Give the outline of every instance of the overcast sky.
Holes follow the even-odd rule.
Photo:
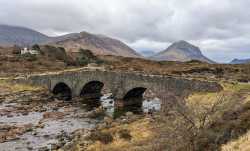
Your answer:
[[[250,58],[250,0],[0,0],[0,24],[5,24],[29,27],[51,36],[74,32],[86,31],[98,34],[104,34],[121,40],[138,51],[142,51],[149,50],[157,52],[164,49],[173,42],[180,40],[186,40],[200,47],[203,53],[212,59],[221,62],[226,62],[236,58]]]

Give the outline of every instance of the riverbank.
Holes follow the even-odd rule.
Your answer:
[[[57,151],[150,151],[155,150],[159,151],[170,150],[176,150],[197,151],[206,149],[209,150],[218,150],[235,147],[241,147],[249,143],[240,136],[245,136],[250,128],[249,120],[250,114],[249,110],[250,104],[250,85],[242,83],[223,83],[224,90],[217,93],[195,93],[186,98],[186,104],[177,104],[175,105],[165,113],[157,113],[150,115],[136,115],[129,113],[116,119],[105,118],[105,120],[97,125],[95,129],[87,133],[80,131],[74,134],[74,138],[71,142]]]

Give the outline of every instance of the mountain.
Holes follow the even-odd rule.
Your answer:
[[[54,37],[50,37],[34,30],[23,27],[12,26],[6,25],[0,25],[0,46],[9,46],[18,45],[23,47],[32,45],[37,44],[41,44],[43,45],[48,44],[52,45],[65,47],[66,51],[70,53],[73,52],[77,52],[80,48],[92,50],[96,54],[109,55],[113,55],[129,57],[141,57],[137,52],[122,42],[118,40],[102,35],[97,35],[86,32],[74,33],[62,36]]]
[[[122,42],[118,40],[102,35],[97,35],[86,32],[82,32],[80,33],[75,33],[53,38],[50,43],[51,45],[60,46],[64,47],[67,51],[72,52],[76,52],[80,49],[78,48],[88,49],[92,51],[96,54],[107,55],[113,55],[129,57],[141,57],[137,52]]]
[[[204,56],[199,48],[185,41],[180,41],[174,43],[165,50],[151,57],[151,59],[163,61],[177,61],[184,62],[193,60],[197,60],[210,63],[214,63],[213,61]]]
[[[231,61],[230,64],[245,64],[250,63],[250,59],[235,59]]]
[[[43,43],[49,40],[49,37],[43,34],[33,30],[27,28],[14,26],[4,25],[0,25],[0,45],[3,46],[11,46],[16,45],[23,46],[32,45],[38,43]]]
[[[156,54],[154,53],[156,52],[152,51],[144,50],[146,51],[141,51],[141,54],[145,57],[150,57]]]

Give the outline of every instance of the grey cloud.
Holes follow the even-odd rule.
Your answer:
[[[132,47],[138,50],[147,50],[152,49],[156,51],[162,50],[172,42],[183,39],[191,42],[202,48],[203,52],[213,59],[220,61],[228,61],[236,57],[250,57],[250,52],[249,48],[250,40],[250,12],[248,8],[250,5],[250,1],[244,0],[239,0],[235,1],[229,0],[189,0],[187,1],[179,0],[89,0],[10,0],[0,0],[1,9],[0,12],[0,23],[5,24],[24,26],[32,28],[50,35],[55,35],[73,32],[79,32],[84,30],[95,33],[108,35],[126,41]]]

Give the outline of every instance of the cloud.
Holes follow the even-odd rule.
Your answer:
[[[191,42],[202,48],[203,52],[211,58],[221,62],[228,61],[236,57],[250,57],[250,11],[247,10],[250,5],[250,1],[244,0],[239,0],[235,1],[229,0],[191,0],[187,1],[179,0],[91,0],[21,0],[14,0],[8,1],[0,0],[0,6],[2,6],[0,12],[0,23],[29,27],[50,35],[55,35],[74,32],[79,32],[84,30],[95,33],[108,35],[125,41],[128,44],[139,51],[144,50],[149,50],[156,51],[163,50],[171,43],[180,40],[186,40]]]

